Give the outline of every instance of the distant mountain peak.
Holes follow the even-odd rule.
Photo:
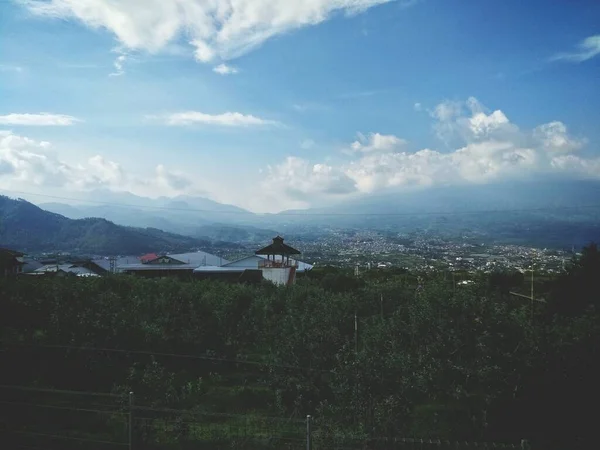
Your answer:
[[[22,199],[13,199],[0,195],[0,244],[28,252],[65,251],[96,255],[140,254],[152,251],[187,251],[200,248],[207,249],[212,245],[209,241],[162,231],[158,229],[120,226],[104,218],[93,218],[71,219],[61,215],[44,210]]]

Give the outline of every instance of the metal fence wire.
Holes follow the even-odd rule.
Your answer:
[[[108,450],[112,449],[147,450],[180,450],[223,449],[258,450],[265,449],[298,450],[439,450],[500,449],[529,450],[526,442],[514,443],[494,443],[447,441],[430,438],[382,437],[365,436],[318,417],[292,418],[270,417],[258,414],[229,414],[206,412],[199,409],[185,410],[137,405],[131,392],[128,398],[110,394],[14,386],[0,386],[0,448],[14,449],[69,450]]]

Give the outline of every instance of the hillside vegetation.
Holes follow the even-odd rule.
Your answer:
[[[138,448],[221,448],[303,448],[305,414],[314,416],[314,448],[375,448],[385,438],[411,437],[455,441],[530,442],[532,449],[592,449],[595,442],[594,419],[598,396],[598,344],[600,340],[599,291],[600,254],[593,245],[559,277],[536,279],[536,292],[548,301],[534,304],[509,294],[510,290],[527,293],[529,288],[521,273],[476,274],[470,286],[455,285],[447,273],[421,274],[375,270],[358,279],[338,269],[316,270],[292,288],[162,280],[146,280],[123,276],[94,279],[17,279],[0,281],[2,343],[0,384],[115,394],[112,404],[101,398],[1,389],[0,420],[16,430],[107,441],[126,440],[126,419],[118,412],[127,411],[127,392],[135,392],[135,437]],[[68,411],[73,407],[91,411],[111,406],[112,416]],[[51,404],[68,410],[49,411],[30,405]]]

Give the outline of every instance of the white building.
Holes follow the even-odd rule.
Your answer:
[[[291,285],[295,283],[297,273],[304,273],[312,269],[312,265],[291,258],[292,255],[299,255],[301,252],[283,243],[284,239],[277,236],[269,246],[259,250],[252,255],[230,262],[216,266],[200,266],[194,270],[194,274],[207,277],[211,276],[241,274],[247,271],[260,271],[262,274],[262,278],[270,281],[277,285]]]

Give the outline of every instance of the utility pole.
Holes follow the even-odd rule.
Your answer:
[[[355,353],[357,356],[358,352],[358,321],[357,312],[355,311],[354,319],[355,331]]]
[[[307,415],[306,418],[306,450],[311,450],[311,415]]]
[[[129,444],[129,450],[133,450],[134,446],[133,442],[134,436],[133,430],[134,420],[133,412],[134,408],[134,393],[130,391],[129,396],[129,422],[128,426]]]
[[[453,287],[453,291],[454,295],[456,291],[456,286],[455,275],[454,271],[452,271]]]
[[[383,299],[383,295],[382,293],[380,298],[381,308],[381,319],[384,320],[384,314]]]
[[[530,296],[526,296],[526,295],[514,292],[511,291],[510,294],[513,295],[527,299],[531,301],[530,321],[533,321],[534,305],[534,301],[543,302],[541,303],[545,303],[547,302],[543,299],[536,299],[534,296],[534,266],[532,262],[531,269],[531,279]]]

